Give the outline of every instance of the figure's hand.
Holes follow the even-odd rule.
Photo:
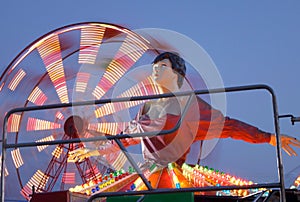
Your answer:
[[[69,162],[81,162],[85,159],[89,157],[94,156],[100,155],[98,151],[96,150],[92,150],[85,148],[80,148],[69,152],[68,161]]]
[[[294,146],[300,148],[300,141],[296,139],[296,138],[281,134],[281,145],[283,150],[290,156],[297,156],[297,154],[291,146]],[[276,139],[275,135],[271,135],[270,144],[274,146],[276,146]]]

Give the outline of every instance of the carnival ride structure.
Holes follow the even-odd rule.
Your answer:
[[[158,171],[140,170],[135,160],[119,140],[123,138],[149,136],[157,133],[135,134],[129,136],[125,134],[115,135],[120,133],[132,118],[141,104],[148,100],[164,97],[197,95],[212,93],[247,91],[261,89],[271,93],[274,113],[275,131],[279,134],[277,105],[274,92],[269,86],[261,85],[245,86],[217,89],[187,91],[179,93],[161,95],[152,80],[149,72],[139,70],[150,64],[152,59],[159,51],[147,40],[138,34],[126,28],[113,24],[93,22],[88,22],[66,26],[53,31],[39,38],[24,49],[11,63],[1,76],[0,81],[0,94],[2,98],[1,116],[3,133],[2,140],[2,167],[1,174],[2,202],[8,194],[8,190],[15,190],[12,195],[30,200],[33,193],[47,193],[59,190],[68,190],[88,196],[92,196],[89,200],[93,200],[99,197],[106,197],[123,195],[179,193],[211,193],[221,196],[229,196],[244,197],[257,193],[261,194],[272,188],[280,189],[281,200],[285,202],[285,191],[283,179],[282,163],[279,143],[277,147],[277,157],[279,182],[259,184],[245,180],[203,165],[191,165],[185,164],[180,168],[170,162],[170,167]],[[68,162],[68,153],[78,148],[101,147],[106,141],[117,141],[121,151],[93,158],[87,158],[81,162]],[[160,131],[159,135],[167,134],[181,125],[177,124],[171,131]],[[126,163],[130,165],[128,170],[123,168]],[[108,137],[103,134],[115,134]],[[292,116],[293,121],[299,120]]]

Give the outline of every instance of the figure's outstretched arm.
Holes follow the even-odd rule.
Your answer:
[[[282,149],[290,156],[297,156],[297,154],[291,146],[294,146],[300,148],[300,141],[298,139],[287,135],[282,134],[280,135],[281,145]],[[273,133],[273,135],[271,135],[270,141],[269,143],[274,146],[276,146],[276,137]]]
[[[239,120],[233,119],[229,117],[225,117],[220,111],[213,108],[206,102],[199,98],[198,100],[198,104],[200,111],[200,118],[198,130],[196,138],[198,140],[203,140],[217,138],[232,138],[238,140],[242,140],[251,143],[268,143],[272,145],[272,146],[276,146],[276,139],[274,134],[263,131],[254,126],[243,122]],[[288,136],[283,134],[280,136],[281,140],[281,147],[288,155],[292,156],[296,156],[297,154],[292,147],[300,148],[300,141],[293,137]]]
[[[268,143],[273,146],[276,146],[276,138],[275,134],[270,134],[272,133],[265,132],[255,127],[237,120],[230,119],[226,117],[225,125],[224,126],[224,130],[221,134],[225,137],[231,137],[234,139],[239,139],[252,143]],[[297,138],[282,134],[280,135],[281,147],[289,156],[297,156],[297,154],[293,148],[291,147],[293,146],[297,148],[300,148],[300,142]],[[232,131],[233,132],[228,131],[228,128],[225,127],[229,127]]]

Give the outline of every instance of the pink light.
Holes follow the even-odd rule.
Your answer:
[[[64,119],[64,115],[60,112],[58,111],[55,116],[57,116],[55,117],[59,119],[62,120]]]
[[[69,101],[67,90],[66,82],[65,78],[64,69],[61,56],[60,44],[59,40],[58,35],[53,35],[52,37],[47,39],[44,41],[37,47],[38,51],[42,58],[47,70],[49,76],[51,80],[62,103],[68,103]]]
[[[63,173],[62,180],[63,183],[68,184],[74,184],[75,182],[75,173],[71,172],[73,173]]]
[[[113,59],[109,65],[108,64],[107,70],[98,84],[93,93],[94,96],[98,99],[99,99],[103,96],[105,92],[111,88],[124,74],[148,49],[147,45],[141,41],[138,37],[133,34],[127,32],[127,36],[116,55],[115,59]]]
[[[15,75],[9,84],[8,87],[10,90],[14,91],[20,83],[25,76],[26,74],[24,70],[20,69]]]
[[[77,74],[76,88],[76,92],[85,92],[87,85],[88,82],[90,78],[90,74],[89,73],[85,73],[81,72]]]
[[[88,129],[91,130],[93,130],[102,133],[106,134],[110,134],[114,135],[119,133],[123,128],[124,124],[126,124],[127,123],[123,123],[117,122],[119,123],[112,122],[114,123],[91,123],[88,125]]]
[[[98,51],[102,42],[103,36],[105,32],[106,28],[105,27],[91,26],[86,26],[81,29],[81,33],[80,48],[78,62],[80,64],[94,64],[98,53]]]
[[[152,79],[150,75],[142,82],[138,83],[130,88],[119,96],[117,97],[128,97],[137,96],[150,95],[159,94],[159,91],[156,85],[155,86]],[[100,107],[95,110],[95,115],[97,118],[102,117],[106,115],[112,114],[116,112],[136,106],[144,102],[145,102],[145,100],[141,100],[139,101],[122,102],[114,103],[109,103],[104,105]]]
[[[27,131],[31,131],[44,130],[49,130],[54,129],[61,128],[61,124],[56,123],[48,121],[35,118],[30,117],[28,118],[27,127]]]
[[[24,163],[23,159],[22,159],[19,148],[17,149],[15,149],[11,151],[11,155],[16,168],[17,168],[21,167]]]
[[[36,190],[36,192],[41,192],[41,189],[44,189],[47,182],[49,178],[49,177],[45,175],[42,171],[38,170],[37,170],[35,174],[30,178],[26,185],[22,188],[21,193],[26,199],[29,199],[29,196],[32,192],[32,188],[34,185],[37,189]]]
[[[13,114],[9,117],[8,121],[7,126],[8,124],[8,129],[7,127],[8,132],[17,132],[19,131],[19,127],[20,123],[21,115]]]
[[[47,97],[42,91],[39,87],[36,87],[29,96],[28,99],[30,101],[35,104],[40,106],[44,104],[47,99]]]

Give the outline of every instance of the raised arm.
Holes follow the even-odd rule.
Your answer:
[[[238,140],[242,140],[251,143],[268,143],[272,145],[272,146],[276,146],[276,139],[274,134],[267,132],[261,130],[256,127],[246,123],[239,120],[233,119],[229,117],[225,117],[220,111],[213,108],[206,102],[199,98],[198,100],[198,104],[200,112],[200,117],[196,140],[201,140],[217,138],[232,138]],[[281,140],[281,146],[284,151],[291,156],[294,155],[296,156],[298,154],[290,147],[293,146],[300,148],[300,141],[293,137],[281,134],[280,136]]]

